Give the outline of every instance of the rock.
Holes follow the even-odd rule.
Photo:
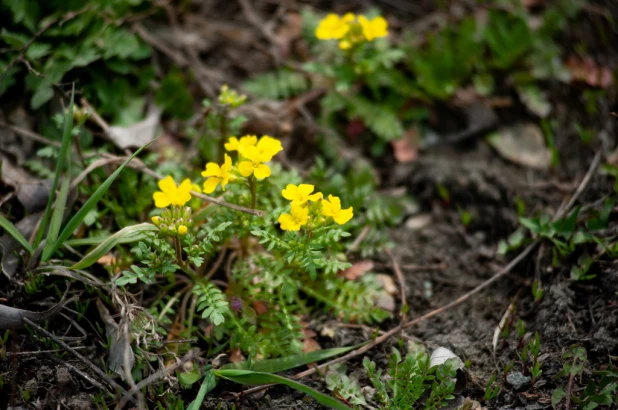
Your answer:
[[[506,380],[508,384],[512,386],[515,390],[520,391],[531,383],[531,377],[525,376],[520,372],[512,372],[507,375]]]

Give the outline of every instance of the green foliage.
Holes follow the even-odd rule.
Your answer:
[[[98,0],[89,2],[87,6],[80,2],[51,2],[43,3],[31,0],[23,1],[10,0],[0,5],[0,14],[4,15],[0,43],[10,51],[0,56],[0,68],[4,77],[0,92],[11,91],[18,84],[24,84],[31,93],[31,109],[37,109],[48,103],[54,94],[54,85],[78,77],[85,86],[84,92],[87,97],[98,105],[100,114],[116,117],[133,100],[140,97],[147,87],[152,76],[152,70],[148,64],[143,62],[150,54],[150,48],[133,32],[123,25],[126,18],[137,12],[142,12],[152,6],[148,2],[140,0],[122,0],[116,1]],[[22,51],[29,67],[16,61]],[[92,67],[86,71],[83,67]]]
[[[362,392],[359,384],[357,380],[337,371],[331,371],[326,374],[325,380],[327,388],[334,393],[336,397],[341,397],[353,405],[367,405],[367,403]]]
[[[283,99],[292,97],[308,90],[310,86],[308,79],[304,74],[298,72],[287,70],[280,70],[276,71],[257,75],[243,84],[246,91],[258,97],[270,99]]]
[[[363,365],[367,372],[369,378],[376,391],[374,398],[380,405],[380,409],[389,410],[409,409],[418,407],[418,403],[423,401],[426,392],[430,393],[424,401],[424,409],[438,409],[446,405],[448,400],[454,399],[453,393],[455,386],[454,380],[459,364],[456,358],[449,359],[441,365],[430,367],[430,359],[426,352],[422,349],[411,351],[403,359],[398,350],[394,349],[389,359],[387,372],[389,377],[385,380],[382,375],[382,371],[376,368],[376,364],[367,358],[363,359]]]
[[[571,401],[576,404],[579,408],[589,410],[596,408],[603,405],[609,407],[618,404],[618,369],[611,360],[605,370],[594,371],[585,388],[577,393],[571,391]],[[581,378],[586,368],[587,363],[587,353],[584,347],[572,344],[562,356],[564,361],[562,370],[554,376],[554,379],[563,379],[567,378],[572,379],[578,376]],[[555,408],[567,395],[563,387],[557,387],[552,394],[552,406]]]
[[[229,305],[220,289],[211,283],[197,282],[192,289],[193,294],[197,296],[197,312],[202,311],[202,318],[208,319],[216,326],[217,326],[225,322],[225,316],[230,314]]]

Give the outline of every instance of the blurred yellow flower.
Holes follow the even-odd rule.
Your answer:
[[[262,136],[255,146],[239,146],[239,154],[246,159],[238,164],[238,170],[243,177],[248,177],[253,174],[257,179],[263,179],[271,175],[271,169],[263,163],[270,161],[273,157],[275,155],[283,149],[280,141],[274,138],[267,136]]]
[[[178,234],[180,235],[184,235],[186,234],[188,230],[187,226],[183,225],[180,225],[178,228]]]
[[[365,38],[370,42],[376,38],[388,36],[388,23],[384,18],[379,16],[369,20],[364,16],[358,16],[358,20],[362,28],[363,34]]]
[[[353,13],[348,13],[340,18],[337,14],[331,13],[321,20],[315,32],[316,37],[321,40],[340,39],[345,36],[350,29],[350,22],[354,21],[356,17]]]
[[[297,186],[292,184],[288,184],[285,189],[282,190],[282,195],[286,200],[292,201],[292,205],[303,205],[310,200],[315,202],[322,199],[322,193],[311,194],[314,190],[314,185],[308,184],[301,184]]]
[[[309,209],[297,204],[291,204],[291,214],[284,213],[279,216],[278,221],[282,230],[291,231],[296,231],[300,230],[301,226],[307,224],[308,218]]]
[[[158,185],[161,190],[154,193],[153,198],[156,207],[161,208],[165,208],[171,205],[183,206],[192,198],[190,193],[192,184],[190,179],[183,180],[179,187],[177,186],[174,180],[171,176],[168,176],[164,179],[159,181]]]
[[[223,191],[225,191],[225,187],[228,183],[231,177],[232,159],[226,154],[224,154],[224,164],[220,166],[213,162],[207,163],[205,171],[202,171],[201,175],[209,178],[204,183],[204,192],[208,194],[212,193],[220,183]]]
[[[329,195],[328,200],[322,200],[322,214],[328,217],[332,217],[337,224],[342,225],[349,221],[353,216],[353,208],[351,207],[345,210],[341,209],[341,202],[339,197],[331,195]]]
[[[257,142],[257,137],[254,135],[247,135],[240,138],[240,140],[235,137],[230,137],[228,141],[224,146],[227,151],[239,151],[242,147],[255,146]]]

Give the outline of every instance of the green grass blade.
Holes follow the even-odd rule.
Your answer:
[[[159,229],[151,223],[143,223],[126,227],[105,239],[102,243],[86,255],[85,255],[83,259],[71,267],[71,269],[83,269],[92,265],[98,261],[103,256],[122,241],[126,243],[138,240],[142,238],[145,231],[155,231]]]
[[[315,399],[321,404],[330,408],[340,410],[348,410],[351,408],[332,397],[319,392],[305,385],[284,377],[268,373],[254,372],[249,370],[229,369],[227,370],[215,370],[214,374],[218,377],[224,378],[237,383],[249,385],[262,385],[274,383],[277,384],[283,384],[309,395]]]
[[[211,366],[206,372],[203,382],[201,386],[195,399],[191,402],[187,408],[187,410],[199,410],[207,394],[215,388],[217,384],[217,380],[214,373],[214,372]]]
[[[64,165],[69,151],[71,140],[71,133],[73,121],[74,95],[75,90],[73,85],[68,112],[65,116],[61,146],[56,167],[56,172],[52,184],[47,204],[36,235],[33,248],[37,248],[41,241],[46,230],[51,214],[51,209],[55,199],[55,194],[59,179],[61,174],[64,170]]]
[[[221,367],[221,369],[231,369],[250,370],[258,372],[271,373],[276,373],[284,371],[310,363],[318,362],[327,359],[344,354],[361,347],[366,343],[348,347],[325,349],[312,352],[298,354],[280,358],[256,361],[245,361],[237,363],[229,363]]]
[[[73,239],[69,239],[64,242],[64,244],[72,247],[87,246],[97,246],[101,244],[107,240],[111,236],[109,235],[107,236],[98,236],[82,238]],[[123,244],[136,242],[147,237],[143,233],[121,238],[116,244]]]
[[[41,261],[45,262],[49,260],[51,256],[61,227],[65,212],[67,199],[69,194],[70,180],[70,164],[67,168],[67,174],[63,180],[50,221],[48,234],[46,243],[41,256]]]
[[[69,221],[60,234],[55,244],[52,252],[62,245],[75,230],[83,221],[86,216],[91,210],[95,208],[98,202],[107,191],[116,178],[129,162],[134,158],[145,148],[152,142],[152,141],[140,148],[117,168],[99,187],[73,217]]]
[[[16,227],[15,225],[2,215],[0,213],[0,227],[2,228],[17,241],[31,254],[33,253],[33,248],[32,246]]]

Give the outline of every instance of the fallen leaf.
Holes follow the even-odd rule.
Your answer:
[[[374,266],[373,262],[369,261],[363,261],[354,263],[351,267],[338,272],[337,276],[343,277],[349,280],[355,280],[360,277],[364,274],[372,270]]]
[[[395,159],[400,163],[408,163],[414,161],[417,157],[419,144],[418,142],[419,134],[417,126],[408,129],[401,139],[392,141],[391,144],[393,148]]]
[[[547,94],[535,86],[527,86],[523,87],[518,87],[517,89],[521,102],[527,107],[529,111],[537,115],[541,118],[546,118],[551,113],[552,107],[548,99]]]
[[[389,312],[393,312],[395,309],[395,300],[393,296],[385,292],[380,292],[378,297],[377,304],[379,307]]]
[[[545,143],[545,139],[543,133],[537,125],[530,123],[502,128],[487,137],[487,142],[504,158],[516,164],[530,168],[542,170],[548,169],[551,165],[552,155]]]
[[[324,337],[328,337],[332,339],[334,339],[334,338],[336,334],[336,327],[334,326],[329,326],[327,325],[323,327],[320,332],[320,335]]]
[[[317,336],[317,333],[313,330],[309,328],[303,328],[302,330],[304,339],[305,338],[311,338]]]
[[[423,229],[431,223],[431,215],[427,214],[421,214],[423,215],[418,215],[410,218],[406,221],[405,226],[408,229],[415,231]]]
[[[612,86],[614,81],[612,70],[608,67],[602,66],[598,66],[591,57],[586,57],[582,59],[572,56],[570,56],[566,63],[567,70],[571,73],[571,82],[583,82],[593,87],[608,88]]]
[[[384,274],[377,274],[376,276],[375,274],[376,281],[380,284],[382,288],[387,294],[394,295],[398,293],[398,289],[392,277],[392,276]]]
[[[255,310],[258,315],[267,313],[269,309],[268,308],[268,303],[265,301],[260,301],[255,301],[253,302],[253,306]]]
[[[29,213],[34,213],[43,210],[46,206],[51,188],[52,181],[39,179],[34,177],[24,170],[14,165],[11,161],[4,157],[1,157],[2,162],[1,173],[1,178],[3,183],[14,188],[16,196],[20,202]]]
[[[48,310],[41,312],[36,312],[12,307],[4,305],[0,305],[0,329],[20,329],[24,327],[23,319],[26,318],[34,322],[40,322],[50,318],[56,314],[67,304],[79,298],[75,297],[65,299],[66,294],[60,302]]]
[[[98,263],[105,266],[108,265],[112,265],[116,263],[116,258],[110,253],[108,253],[100,258],[97,262]]]
[[[155,138],[161,115],[161,109],[154,107],[150,109],[148,114],[145,119],[133,125],[125,127],[119,126],[111,126],[108,131],[110,139],[120,148],[123,149],[131,147],[140,147],[151,141]]]
[[[229,361],[233,363],[237,363],[245,361],[246,359],[239,348],[236,348],[231,350],[229,357]]]
[[[97,298],[96,303],[99,314],[105,325],[105,332],[108,340],[111,340],[107,362],[109,368],[120,376],[124,381],[126,377],[126,372],[131,372],[135,361],[134,353],[131,347],[130,336],[130,321],[128,316],[121,317],[120,322],[117,324],[101,300]]]
[[[305,338],[303,342],[303,347],[302,351],[305,353],[313,352],[314,351],[321,350],[321,346],[319,344],[315,339],[311,338]]]

